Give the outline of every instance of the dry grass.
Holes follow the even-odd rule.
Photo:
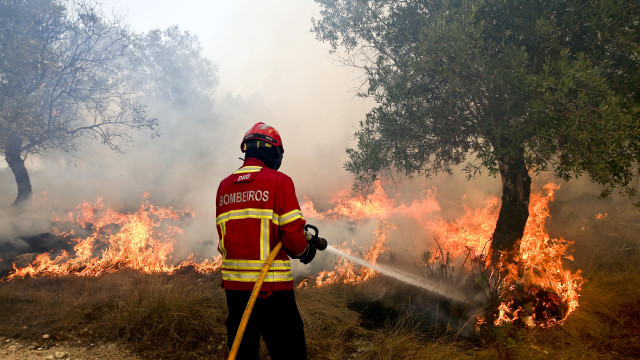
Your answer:
[[[149,358],[173,358],[188,359],[205,358],[217,353],[220,359],[225,358],[226,346],[224,321],[226,317],[226,309],[218,276],[201,276],[194,273],[186,273],[172,276],[162,275],[144,275],[132,272],[121,272],[94,278],[67,277],[56,279],[28,279],[0,284],[0,303],[7,304],[0,311],[1,334],[5,336],[41,342],[43,334],[51,334],[51,341],[80,339],[89,342],[123,342],[133,350]]]
[[[178,280],[166,275],[147,276],[140,279],[139,283],[124,296],[116,301],[104,324],[110,330],[109,337],[129,343],[137,351],[154,358],[166,358],[167,351],[176,353],[180,359],[198,358],[214,352],[223,353],[226,333],[224,326],[226,315],[221,291],[213,291],[216,286],[209,278],[189,274]]]
[[[368,326],[359,311],[350,306],[356,298],[378,291],[384,281],[372,282],[357,287],[338,285],[317,289],[296,290],[296,297],[305,326],[309,359],[494,359],[499,357],[525,359],[632,359],[640,356],[640,261],[635,256],[624,258],[625,266],[621,266],[619,257],[593,268],[585,273],[588,280],[582,292],[580,307],[562,327],[529,330],[519,342],[509,347],[477,337],[470,339],[452,333],[432,330],[420,323],[417,316],[398,303],[397,311],[376,326]],[[27,279],[0,284],[0,335],[37,342],[65,340],[79,340],[89,342],[116,342],[124,344],[145,359],[227,359],[225,322],[226,310],[223,291],[219,286],[219,274],[205,276],[187,271],[176,275],[144,275],[132,272],[123,272],[92,278]],[[396,293],[386,305],[390,307],[403,300]],[[44,333],[52,335],[52,340],[42,340]],[[261,358],[268,358],[263,348]],[[410,302],[415,303],[415,293]]]
[[[548,358],[548,353],[554,354],[554,358],[563,359],[619,359],[623,358],[634,359],[640,358],[640,270],[640,261],[635,260],[638,266],[632,271],[611,271],[607,277],[594,278],[585,285],[581,293],[580,306],[567,320],[564,326],[546,330],[538,329],[529,333],[525,342],[532,348],[539,349],[526,358],[537,359]],[[526,352],[526,346],[521,350]]]

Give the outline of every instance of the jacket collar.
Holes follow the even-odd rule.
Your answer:
[[[243,164],[243,167],[250,166],[255,166],[266,167],[266,165],[261,161],[257,159],[253,158],[249,158],[245,160]]]

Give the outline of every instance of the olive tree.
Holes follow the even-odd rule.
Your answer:
[[[616,190],[637,200],[640,150],[640,2],[627,0],[540,0],[315,0],[321,7],[320,18],[313,20],[313,29],[319,41],[328,42],[344,63],[361,68],[367,80],[361,95],[373,97],[377,104],[359,124],[357,148],[347,150],[350,159],[346,167],[362,185],[387,172],[429,177],[440,172],[451,173],[455,166],[463,165],[470,179],[483,171],[500,176],[502,183],[502,203],[491,245],[493,263],[503,254],[510,255],[516,250],[527,221],[532,172],[551,171],[563,180],[585,175],[603,186],[603,197]]]

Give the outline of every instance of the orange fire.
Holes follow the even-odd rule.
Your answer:
[[[599,213],[595,216],[596,221],[597,220],[601,220],[607,217],[608,215],[608,213],[603,213],[605,214]]]
[[[452,221],[447,221],[441,218],[434,221],[428,221],[423,224],[424,228],[433,234],[443,249],[448,253],[450,257],[455,258],[465,255],[468,249],[472,249],[476,254],[483,254],[488,247],[489,241],[494,231],[500,207],[500,201],[497,196],[492,195],[485,202],[485,208],[472,209],[467,206],[463,207],[464,214],[460,217]]]
[[[505,263],[499,271],[506,275],[501,279],[508,290],[504,292],[499,305],[499,314],[494,324],[498,325],[505,321],[512,322],[518,320],[529,326],[549,326],[562,323],[578,305],[578,293],[583,280],[579,271],[574,273],[563,268],[563,260],[572,260],[567,248],[572,244],[563,239],[551,239],[546,230],[546,220],[549,216],[549,205],[558,186],[554,184],[546,184],[542,193],[532,193],[529,210],[530,214],[515,265]],[[415,201],[409,206],[402,204],[398,205],[386,196],[381,184],[377,182],[374,193],[367,197],[359,196],[346,199],[346,193],[339,194],[333,201],[333,208],[319,213],[309,199],[302,206],[307,219],[325,219],[346,218],[351,220],[374,219],[378,221],[373,242],[364,259],[374,264],[385,250],[394,229],[389,220],[391,214],[409,215],[418,220],[426,233],[430,233],[438,242],[427,249],[432,254],[439,253],[447,259],[463,258],[472,254],[476,256],[486,254],[497,219],[500,206],[500,200],[494,196],[488,197],[485,208],[473,209],[464,207],[464,215],[452,222],[441,219],[431,220],[434,211],[441,210],[435,199],[435,191],[428,192],[425,200]],[[332,271],[322,271],[314,280],[302,282],[300,286],[322,286],[334,283],[362,283],[376,274],[374,270],[358,267],[341,259]],[[517,286],[523,287],[532,294],[527,304],[509,298]],[[552,315],[549,309],[552,305],[557,307]],[[340,248],[343,252],[351,253],[350,249]],[[449,261],[439,258],[441,262]],[[425,236],[426,242],[431,240]],[[467,266],[471,263],[464,261]]]
[[[531,297],[526,299],[520,299],[519,304],[510,299],[501,302],[499,315],[494,324],[499,325],[504,321],[511,322],[522,320],[529,326],[536,325],[546,327],[563,323],[571,312],[578,307],[578,293],[584,280],[579,269],[574,273],[563,267],[563,259],[574,260],[568,253],[568,247],[574,242],[568,242],[562,238],[556,239],[550,238],[545,225],[549,215],[549,203],[554,200],[554,193],[560,186],[550,183],[544,186],[545,194],[532,194],[529,209],[530,214],[525,228],[525,232],[520,244],[520,249],[515,262],[516,266],[503,266],[507,271],[504,281],[508,286],[506,293],[517,291],[515,287],[523,287]],[[546,303],[546,310],[543,306],[541,302]]]
[[[94,276],[126,268],[148,273],[173,273],[179,269],[189,266],[202,273],[214,272],[220,268],[221,257],[198,262],[193,255],[178,264],[172,261],[175,239],[180,237],[184,231],[178,226],[180,220],[191,217],[192,213],[155,206],[148,201],[146,193],[139,209],[131,214],[106,209],[100,198],[95,204],[85,203],[56,221],[55,235],[66,238],[73,246],[73,251],[63,251],[55,256],[51,253],[40,254],[32,264],[22,268],[15,267],[6,280],[25,277],[73,275]],[[431,256],[430,261],[443,261],[449,266],[449,259],[464,258],[456,264],[463,268],[471,263],[466,261],[471,254],[479,259],[485,254],[498,216],[500,201],[496,196],[489,197],[484,208],[473,209],[466,206],[460,218],[450,221],[438,218],[435,213],[440,210],[435,189],[428,189],[420,199],[413,200],[410,204],[400,203],[386,194],[379,181],[369,196],[351,196],[345,191],[336,195],[327,210],[318,211],[312,201],[307,199],[301,206],[306,219],[332,221],[344,218],[352,222],[374,221],[376,225],[370,247],[363,252],[365,261],[375,264],[390,246],[399,228],[393,223],[400,218],[413,218],[420,228],[419,241],[423,242],[426,252],[441,254],[440,260]],[[549,326],[563,322],[578,305],[578,293],[583,282],[580,271],[572,272],[563,267],[564,260],[573,260],[567,253],[571,242],[550,238],[545,227],[549,214],[549,204],[559,186],[547,183],[542,192],[532,194],[530,201],[529,218],[515,263],[500,265],[499,270],[503,290],[494,324],[520,321],[528,326]],[[314,278],[302,282],[300,286],[322,286],[335,283],[357,284],[368,280],[376,274],[374,270],[355,265],[340,258],[334,269],[322,271]],[[355,244],[350,248],[344,245],[335,247],[349,254],[360,251]],[[517,296],[523,291],[531,296]]]
[[[374,231],[375,237],[363,260],[376,265],[379,256],[384,252],[391,231],[396,228],[386,220],[393,214],[408,215],[420,220],[431,212],[441,210],[435,199],[435,190],[427,191],[424,199],[413,201],[409,206],[403,203],[396,206],[395,201],[387,196],[380,182],[375,182],[373,191],[370,195],[351,197],[348,191],[343,191],[339,193],[331,200],[332,208],[323,212],[318,212],[311,200],[307,199],[301,206],[302,211],[307,219],[319,219],[334,220],[343,218],[353,220],[376,219],[378,222]],[[366,281],[375,275],[377,271],[365,267],[355,266],[351,263],[340,258],[334,270],[320,272],[314,281],[303,281],[298,287],[314,285],[319,287],[335,283],[357,284]],[[350,255],[351,251],[343,246],[337,246],[338,249]]]
[[[372,193],[365,197],[362,196],[352,197],[348,191],[343,191],[334,196],[330,202],[333,206],[329,210],[322,212],[317,211],[313,202],[306,198],[301,205],[301,209],[306,218],[315,219],[330,219],[345,218],[357,220],[371,218],[386,219],[393,214],[402,214],[411,216],[419,219],[432,212],[440,210],[439,205],[435,199],[435,190],[431,190],[427,191],[424,199],[418,200],[414,200],[410,205],[402,204],[396,206],[394,200],[389,198],[385,192],[381,183],[379,181],[374,184],[374,189]]]
[[[192,214],[186,211],[176,211],[169,208],[157,207],[145,199],[135,213],[123,213],[104,208],[102,200],[98,199],[95,204],[85,202],[64,217],[56,219],[55,235],[66,238],[74,245],[72,253],[65,251],[54,257],[49,252],[38,255],[33,263],[23,268],[14,267],[13,272],[8,276],[7,280],[29,276],[60,276],[72,274],[80,276],[96,276],[126,268],[148,273],[172,273],[179,269],[191,266],[197,271],[204,273],[215,271],[220,267],[221,257],[197,262],[192,254],[187,260],[175,265],[171,264],[172,255],[175,239],[183,233],[182,229],[176,225],[177,221]]]
[[[350,284],[356,284],[361,283],[375,276],[376,271],[362,266],[358,271],[353,264],[343,259],[339,259],[339,264],[333,271],[321,271],[315,279],[315,286],[319,287],[339,282]],[[374,242],[364,258],[365,261],[375,264],[380,255],[384,250],[388,239],[390,226],[385,221],[378,223],[375,231],[376,237]],[[302,282],[299,287],[309,286],[309,282]],[[350,249],[339,249],[349,254],[351,254]]]

